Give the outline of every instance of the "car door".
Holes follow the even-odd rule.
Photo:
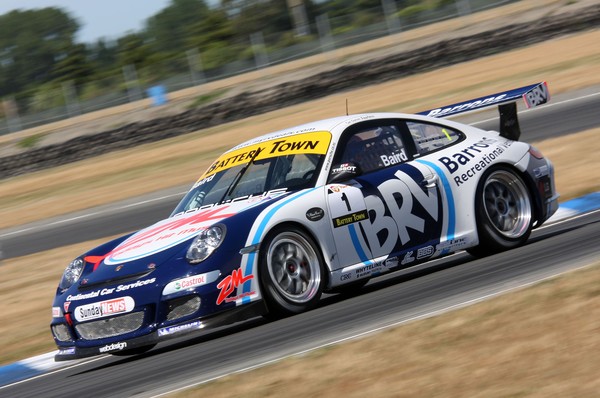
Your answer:
[[[384,119],[366,122],[353,126],[344,132],[332,169],[332,180],[336,182],[327,185],[327,201],[332,220],[331,226],[341,267],[357,264],[368,265],[370,275],[403,262],[406,264],[433,256],[444,225],[444,203],[439,185],[439,178],[431,167],[421,162],[411,162],[416,151],[404,124],[397,120]],[[336,171],[355,167],[356,172],[353,178],[337,182],[335,176]]]

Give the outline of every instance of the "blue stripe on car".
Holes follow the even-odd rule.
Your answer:
[[[254,245],[260,243],[267,225],[276,212],[289,203],[319,188],[312,188],[294,195],[278,204],[268,211],[264,218],[261,221],[258,227],[251,244]],[[256,252],[251,252],[248,256],[245,275],[253,274],[253,264],[255,260]],[[251,290],[251,280],[244,283],[243,293],[249,293]],[[250,298],[245,296],[242,300],[242,304],[250,302]]]
[[[364,264],[368,265],[372,262],[370,262],[368,257],[364,251],[361,245],[354,225],[350,223],[349,227],[349,231],[352,242],[359,257],[359,258]]]

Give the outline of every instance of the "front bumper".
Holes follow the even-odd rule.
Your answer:
[[[76,342],[72,345],[62,345],[58,346],[58,351],[55,357],[55,361],[64,361],[85,358],[105,354],[115,354],[117,353],[126,355],[129,350],[133,356],[136,352],[136,350],[145,347],[151,347],[162,341],[185,335],[235,323],[244,320],[263,315],[267,312],[267,308],[262,300],[229,310],[214,316],[201,319],[188,320],[178,324],[157,328],[151,332],[142,336],[127,338],[120,339],[107,343],[98,342],[98,345],[82,347],[84,346],[78,346]]]

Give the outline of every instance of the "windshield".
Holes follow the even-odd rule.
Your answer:
[[[242,200],[263,195],[268,192],[269,196],[307,188],[314,186],[326,153],[330,138],[330,133],[320,132],[295,135],[282,139],[266,141],[226,153],[211,165],[206,173],[196,183],[174,210],[173,215],[198,209],[211,207],[217,204]]]

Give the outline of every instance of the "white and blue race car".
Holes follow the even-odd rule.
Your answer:
[[[323,292],[353,292],[373,277],[392,270],[408,267],[464,249],[480,257],[516,247],[557,210],[552,163],[531,145],[517,141],[520,135],[515,102],[523,97],[529,107],[547,102],[549,95],[545,82],[417,114],[381,113],[350,115],[310,123],[268,134],[238,145],[219,157],[185,195],[170,217],[147,228],[99,246],[76,258],[65,270],[53,304],[51,329],[58,348],[57,361],[103,354],[133,354],[147,351],[162,339],[259,315],[285,316],[314,308]],[[495,105],[500,106],[500,132],[486,131],[438,117]]]

